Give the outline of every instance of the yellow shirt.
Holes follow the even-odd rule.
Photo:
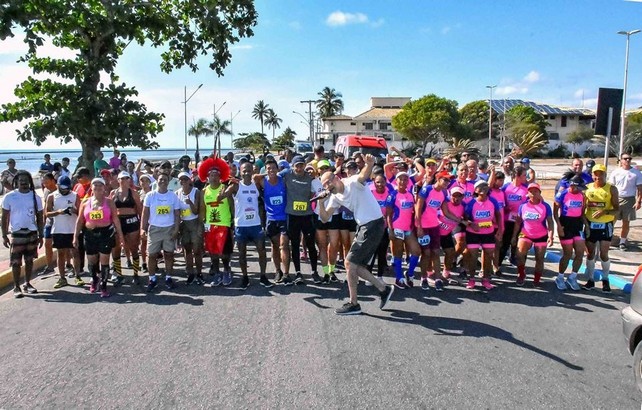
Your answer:
[[[607,183],[602,187],[595,187],[593,182],[587,186],[587,190],[585,192],[587,203],[585,214],[586,218],[591,222],[605,223],[614,221],[615,215],[605,214],[596,219],[591,215],[598,210],[608,211],[613,209],[611,198],[611,184]]]
[[[213,225],[230,227],[232,223],[232,218],[230,206],[228,198],[223,199],[223,201],[217,201],[219,193],[226,188],[222,183],[218,188],[214,189],[209,184],[203,191],[206,208],[205,219],[204,223]]]

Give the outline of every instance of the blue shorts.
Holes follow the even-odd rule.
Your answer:
[[[255,226],[245,227],[235,227],[235,241],[243,243],[264,241],[264,233],[262,228],[259,224]]]

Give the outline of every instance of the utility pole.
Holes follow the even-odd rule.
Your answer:
[[[314,143],[314,132],[313,119],[312,104],[316,102],[315,100],[303,100],[305,101],[300,101],[301,104],[306,103],[310,106],[308,111],[309,115],[309,140],[313,145]]]

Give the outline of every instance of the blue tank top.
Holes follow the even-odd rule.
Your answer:
[[[267,176],[264,179],[263,187],[264,193],[264,204],[268,221],[282,221],[286,220],[286,187],[282,176],[278,176],[278,181],[276,185],[271,185]]]

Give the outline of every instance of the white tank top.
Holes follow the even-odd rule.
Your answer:
[[[177,190],[175,192],[179,198],[182,203],[180,215],[181,215],[181,219],[186,221],[191,220],[197,219],[198,215],[194,214],[191,209],[191,206],[186,203],[187,197],[193,202],[191,203],[196,203],[195,196],[197,190],[198,192],[198,188],[193,187],[189,194],[184,194],[182,188]]]
[[[66,215],[68,214],[63,214],[54,217],[53,219],[52,234],[73,234],[74,232],[77,216],[76,214]],[[50,195],[53,195],[53,210],[63,210],[69,207],[74,207],[76,202],[77,194],[73,192],[63,196],[56,190]]]
[[[238,191],[234,197],[235,215],[234,221],[236,227],[245,227],[256,226],[261,224],[259,213],[258,199],[259,197],[259,190],[253,182],[249,185],[244,185],[242,181],[240,181]]]

